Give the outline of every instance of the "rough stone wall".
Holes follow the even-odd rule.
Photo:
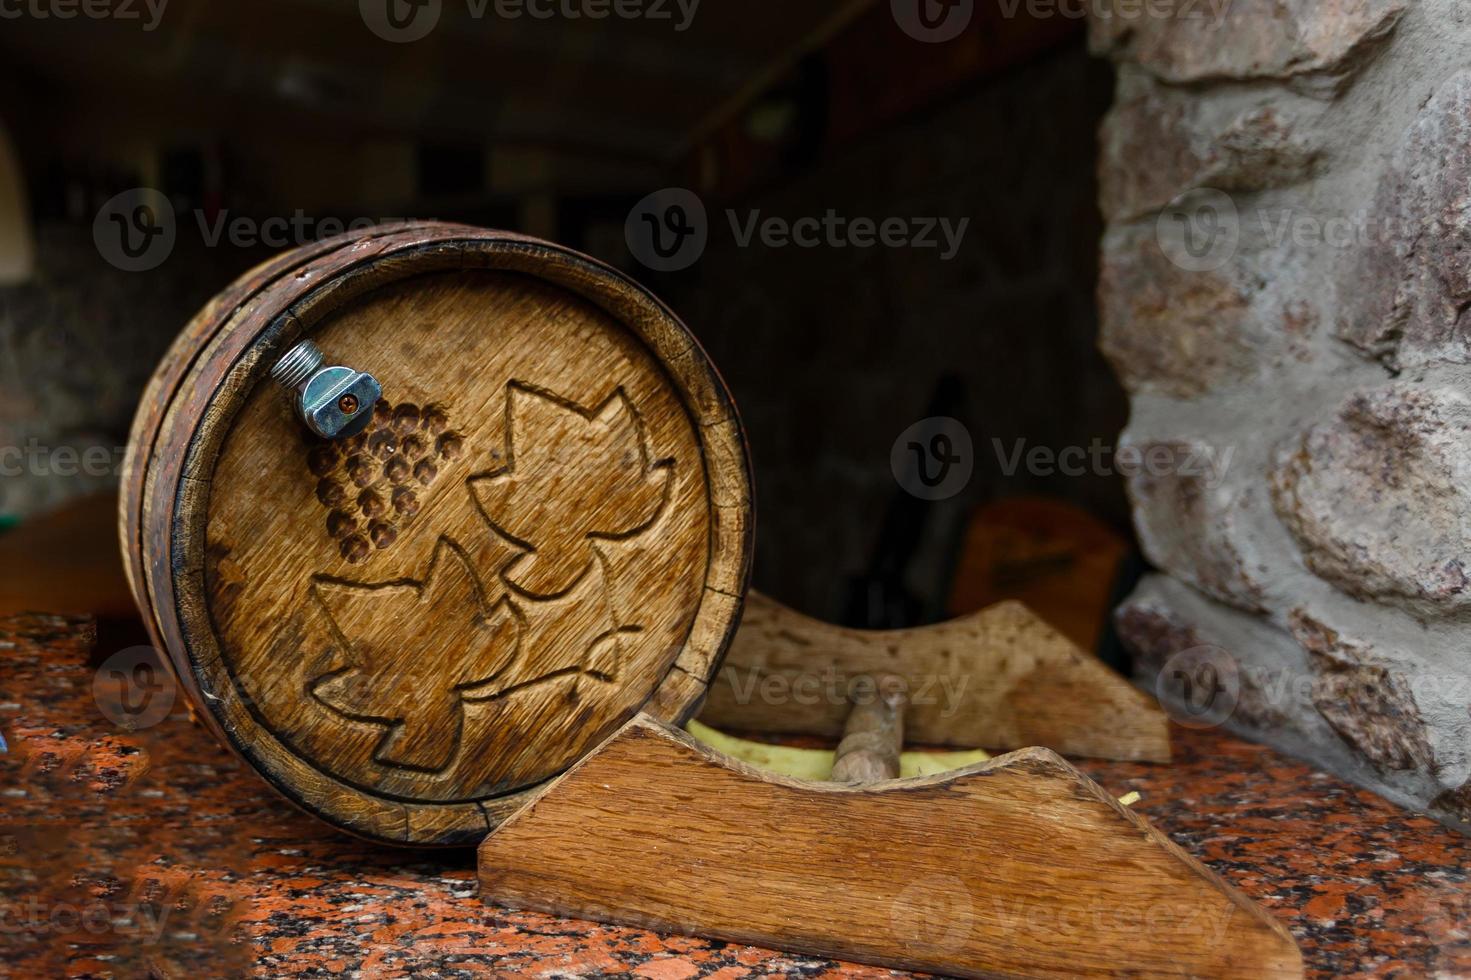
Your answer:
[[[1450,824],[1471,830],[1471,357],[1471,71],[1471,8],[1461,0],[1229,0],[1226,6],[1180,1],[1173,17],[1123,16],[1137,5],[1121,0],[1091,23],[1091,44],[1119,66],[1116,102],[1102,130],[1101,199],[1107,221],[1101,272],[1102,347],[1132,395],[1126,444],[1188,448],[1219,464],[1207,473],[1166,468],[1132,478],[1129,489],[1143,548],[1162,574],[1149,577],[1116,615],[1122,636],[1137,654],[1140,683],[1159,689],[1185,719],[1231,709],[1226,725],[1313,760]]]

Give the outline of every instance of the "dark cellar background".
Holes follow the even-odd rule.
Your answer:
[[[749,430],[759,496],[756,586],[813,615],[852,619],[852,580],[872,570],[886,518],[904,495],[890,471],[889,451],[901,432],[927,415],[943,378],[975,445],[974,477],[958,497],[907,511],[899,574],[931,618],[947,605],[960,534],[978,505],[1031,494],[1069,501],[1129,536],[1127,506],[1117,479],[1003,472],[999,451],[1112,443],[1126,418],[1124,396],[1096,349],[1096,129],[1110,98],[1111,69],[1087,55],[1079,20],[1002,18],[988,4],[962,40],[933,46],[904,35],[885,3],[704,1],[684,31],[671,21],[478,19],[448,1],[437,29],[418,43],[392,44],[372,35],[353,3],[295,0],[237,3],[173,0],[155,29],[116,19],[0,21],[0,116],[22,179],[36,261],[28,279],[0,287],[0,443],[121,447],[142,385],[169,341],[199,306],[238,274],[278,249],[205,240],[219,218],[438,218],[519,229],[581,248],[645,281],[690,324],[730,383]],[[947,262],[936,249],[739,247],[726,214],[751,215],[969,218],[960,250]],[[629,254],[623,223],[635,201],[669,185],[694,189],[709,210],[710,246],[690,269],[658,274]],[[124,273],[100,257],[91,227],[103,201],[138,185],[161,189],[179,215],[176,247],[157,270]],[[116,481],[113,476],[31,475],[0,479],[0,517],[13,524]]]

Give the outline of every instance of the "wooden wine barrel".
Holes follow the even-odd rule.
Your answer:
[[[366,838],[418,846],[472,843],[640,710],[679,723],[697,707],[735,629],[748,578],[753,496],[742,429],[728,391],[688,330],[658,300],[617,271],[567,249],[516,234],[423,222],[332,239],[287,252],[234,282],[187,325],[151,380],[134,424],[124,471],[119,531],[134,597],[200,718],[276,788],[307,811]],[[309,431],[285,382],[300,382],[315,363],[273,381],[272,369],[308,337],[327,359],[377,380],[382,398],[362,406],[350,392],[331,402],[358,432],[327,440]]]

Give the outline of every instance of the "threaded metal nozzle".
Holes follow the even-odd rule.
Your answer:
[[[272,379],[286,388],[294,390],[298,388],[314,374],[323,364],[324,356],[318,347],[310,340],[304,340],[294,346],[276,362],[271,371]]]

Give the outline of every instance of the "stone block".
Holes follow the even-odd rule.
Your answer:
[[[1233,279],[1230,271],[1192,271],[1181,267],[1163,252],[1153,234],[1111,234],[1105,237],[1099,288],[1101,323],[1100,347],[1130,393],[1150,392],[1188,399],[1250,377],[1257,367],[1259,338],[1253,335],[1249,316],[1250,292]]]
[[[1471,607],[1471,442],[1471,399],[1457,389],[1404,382],[1354,392],[1328,417],[1278,448],[1271,480],[1276,513],[1296,540],[1307,565],[1313,572],[1354,598],[1396,605],[1423,616],[1445,615]]]
[[[1338,336],[1396,369],[1443,362],[1471,363],[1471,342],[1464,319],[1471,297],[1471,265],[1465,258],[1466,241],[1471,237],[1471,211],[1466,196],[1471,180],[1471,71],[1460,71],[1441,86],[1421,110],[1396,149],[1388,172],[1381,182],[1364,225],[1366,233],[1353,259],[1345,264],[1339,290],[1343,305],[1335,328]]]
[[[1120,98],[1106,119],[1101,134],[1100,201],[1104,216],[1111,221],[1134,219],[1158,211],[1187,190],[1206,187],[1235,191],[1252,191],[1294,184],[1313,175],[1322,149],[1296,132],[1295,121],[1274,105],[1266,102],[1217,121],[1194,93],[1182,93],[1142,79],[1126,79],[1120,83]]]
[[[1311,697],[1316,710],[1351,747],[1380,770],[1431,770],[1435,766],[1425,724],[1411,689],[1412,678],[1404,670],[1378,660],[1371,648],[1362,642],[1348,639],[1299,607],[1288,616],[1293,636],[1308,654],[1314,675]]]
[[[1136,62],[1166,82],[1180,84],[1222,80],[1293,80],[1301,89],[1316,94],[1333,94],[1370,58],[1394,28],[1407,7],[1403,0],[1178,0],[1162,5],[1131,0],[1105,0],[1090,20],[1090,45],[1096,53]]]
[[[1214,598],[1247,611],[1265,612],[1267,567],[1248,535],[1251,490],[1241,490],[1239,481],[1227,481],[1238,447],[1213,445],[1197,440],[1139,441],[1126,437],[1120,447],[1140,462],[1128,473],[1128,485],[1141,546],[1152,563]]]

